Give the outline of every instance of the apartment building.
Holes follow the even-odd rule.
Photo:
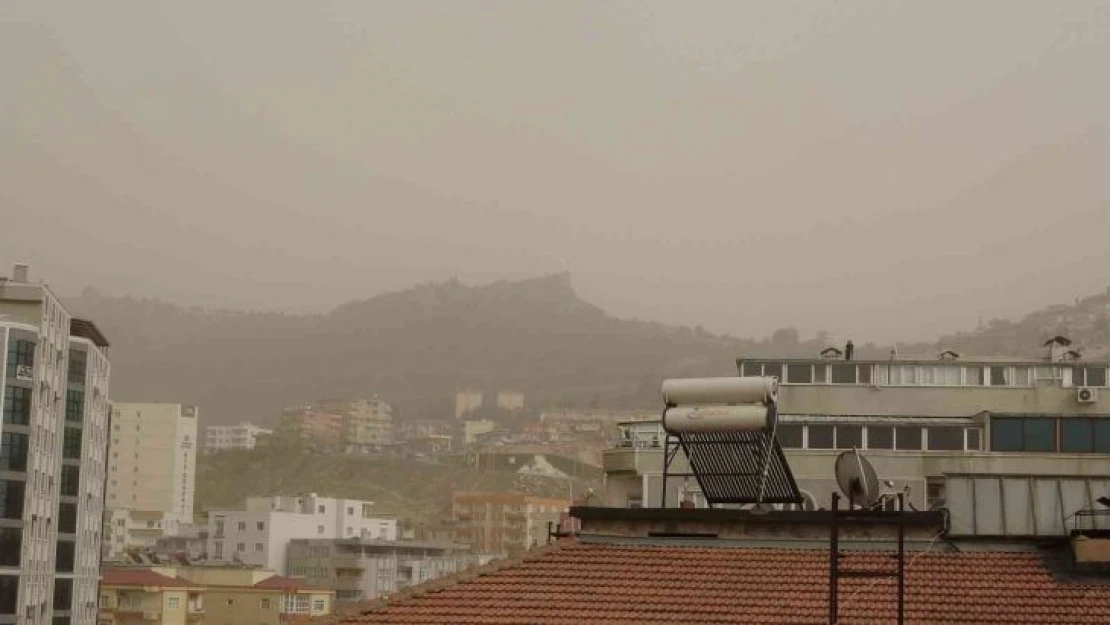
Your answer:
[[[162,535],[177,535],[179,524],[192,522],[195,486],[198,409],[194,406],[171,403],[115,403],[113,411],[106,506],[114,510],[127,510]]]
[[[118,567],[105,569],[101,594],[100,625],[158,624],[163,625],[237,625],[246,623],[261,625],[283,625],[289,623],[307,623],[313,618],[329,615],[333,611],[335,593],[331,590],[313,587],[301,581],[283,577],[267,570],[207,566],[203,567]]]
[[[291,496],[253,497],[246,500],[244,510],[213,511],[208,514],[208,556],[211,561],[245,564],[287,573],[286,551],[290,540],[308,538],[363,538],[392,541],[398,539],[398,520],[376,515],[373,510],[373,502],[321,497],[313,493]]]
[[[262,428],[249,423],[242,423],[237,425],[217,426],[207,426],[205,430],[204,443],[203,449],[208,453],[229,450],[248,450],[256,447],[260,438],[272,435],[274,430]]]
[[[911,506],[918,509],[946,508],[951,515],[952,533],[977,536],[1062,535],[1073,529],[1075,511],[1098,506],[1093,500],[1110,493],[1110,396],[1108,363],[1085,361],[1064,336],[1046,342],[1044,359],[973,359],[949,351],[924,359],[844,360],[839,351],[827,351],[822,359],[739,359],[739,374],[777,377],[780,381],[777,435],[809,509],[826,507],[836,487],[833,470],[834,458],[845,449],[860,448],[874,466],[887,491],[905,493]],[[662,446],[666,435],[659,422],[624,423],[620,444],[604,453],[607,505],[655,507],[662,503]],[[695,480],[668,480],[668,505],[689,498],[702,505]],[[681,452],[672,471],[687,471]]]
[[[4,413],[0,426],[0,623],[86,625],[95,623],[105,456],[109,418],[108,388],[110,368],[107,356],[108,342],[93,323],[71,317],[44,283],[31,283],[27,266],[17,264],[11,278],[0,279],[0,392]]]
[[[345,539],[299,539],[289,542],[287,563],[290,575],[301,578],[316,586],[335,589],[338,604],[383,598],[412,585],[418,584],[489,562],[493,556],[468,553],[467,545],[406,540],[398,541],[385,541],[357,538]]]
[[[455,527],[456,542],[468,545],[472,553],[495,554],[515,554],[547,543],[549,539],[549,526],[558,524],[571,505],[570,500],[541,498],[514,492],[454,492],[452,500],[452,516]]]
[[[369,453],[380,450],[385,446],[391,445],[395,441],[392,408],[390,404],[378,399],[358,399],[347,402],[341,402],[338,406],[330,407],[344,415],[344,444],[346,453]]]

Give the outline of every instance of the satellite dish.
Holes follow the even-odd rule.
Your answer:
[[[881,495],[879,481],[872,465],[859,453],[858,449],[854,449],[841,453],[837,458],[835,464],[835,472],[837,481],[841,491],[848,497],[851,502],[865,508],[870,507],[878,501]]]

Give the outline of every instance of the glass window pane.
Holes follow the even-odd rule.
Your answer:
[[[1022,419],[1014,418],[993,418],[990,423],[991,451],[1021,451],[1023,447]]]
[[[858,365],[858,382],[861,384],[871,384],[872,372],[872,366],[868,365]]]
[[[989,368],[990,378],[990,386],[1007,386],[1007,381],[1008,367],[1002,366],[993,366]]]
[[[867,426],[867,445],[869,449],[893,449],[893,428],[888,426]]]
[[[803,426],[799,425],[787,425],[779,424],[776,428],[776,437],[783,448],[799,449],[803,447],[803,442],[802,438]]]
[[[903,426],[896,428],[896,449],[901,450],[922,450],[922,436],[920,427]]]
[[[1075,453],[1092,451],[1094,441],[1092,420],[1083,418],[1062,418],[1061,423],[1061,451]]]
[[[1056,451],[1055,425],[1055,420],[1051,418],[1025,418],[1024,439],[1024,449],[1027,451]]]
[[[755,362],[750,361],[748,362],[742,362],[742,368],[743,376],[750,376],[757,377],[762,375],[762,362],[754,361]]]
[[[856,384],[856,366],[853,364],[835,364],[831,366],[831,382],[834,384]]]
[[[827,375],[827,365],[820,364],[818,365],[814,365],[814,382],[816,383],[823,384],[827,383],[828,378]]]
[[[808,449],[833,449],[833,426],[829,425],[808,425]]]
[[[1086,373],[1086,386],[1103,387],[1107,386],[1107,371],[1105,367],[1088,367]]]
[[[980,451],[981,447],[982,429],[977,427],[975,428],[967,428],[966,433],[967,439],[967,450],[972,451]]]
[[[1072,384],[1075,386],[1084,386],[1085,382],[1084,369],[1081,367],[1072,367]]]
[[[1012,373],[1011,386],[1025,387],[1031,385],[1031,372],[1029,367],[1019,367],[1013,367]]]
[[[903,365],[901,368],[901,377],[902,375],[901,384],[904,385],[917,385],[917,366],[913,365]]]
[[[858,448],[862,447],[862,426],[852,425],[836,425],[836,445],[837,449],[845,449]]]
[[[787,366],[787,376],[786,380],[788,383],[801,384],[807,384],[812,383],[812,365],[808,364],[791,364]]]
[[[965,385],[970,386],[983,386],[983,371],[982,367],[965,367]]]
[[[763,375],[767,377],[775,377],[781,379],[782,375],[782,363],[774,362],[766,362],[764,365],[764,371]]]
[[[934,451],[945,450],[943,451],[964,450],[963,428],[954,426],[931,426],[927,428],[927,441],[928,449]]]
[[[880,385],[886,385],[890,384],[890,368],[886,365],[879,365],[875,367],[876,383]]]
[[[1098,453],[1110,453],[1110,419],[1104,418],[1094,419],[1094,451]]]
[[[936,384],[936,368],[932,366],[920,366],[918,369],[919,384],[924,385],[932,385]]]

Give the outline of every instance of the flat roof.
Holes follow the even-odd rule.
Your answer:
[[[85,338],[91,341],[99,347],[104,348],[111,346],[106,338],[92,321],[73,317],[70,323],[70,335],[78,337]]]
[[[1110,366],[1110,361],[1099,361],[1082,359],[1050,361],[1046,359],[1023,359],[1011,357],[986,357],[981,356],[972,358],[941,359],[920,357],[914,358],[857,359],[847,360],[840,358],[823,358],[819,357],[807,358],[745,357],[736,358],[737,364],[748,362],[770,362],[788,364],[852,364],[875,365],[978,365],[1062,366]]]

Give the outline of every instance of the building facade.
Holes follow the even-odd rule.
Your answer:
[[[106,506],[115,510],[121,509],[141,513],[142,523],[153,521],[151,513],[161,513],[157,528],[161,535],[176,535],[180,524],[193,522],[195,484],[198,410],[193,406],[171,403],[115,403],[113,411]]]
[[[17,265],[11,279],[0,279],[0,353],[4,357],[0,372],[3,418],[0,422],[0,623],[91,625],[96,622],[96,602],[108,419],[108,386],[110,370],[107,354],[108,343],[93,323],[73,318],[44,284],[29,282],[27,266]]]
[[[134,623],[165,625],[205,624],[205,590],[202,586],[173,576],[172,571],[148,569],[132,569],[106,568],[103,573],[103,579],[101,587],[98,625],[128,625]]]
[[[249,423],[243,423],[238,425],[216,426],[207,426],[205,430],[204,443],[203,449],[207,452],[214,452],[232,450],[246,450],[253,449],[257,446],[259,438],[273,434],[273,430],[262,428]]]
[[[493,557],[467,553],[467,546],[461,545],[413,541],[385,541],[360,539],[298,539],[290,542],[288,550],[288,563],[289,575],[304,579],[312,585],[334,589],[339,603],[345,603],[382,598],[410,586],[428,581],[488,562]]]
[[[215,562],[239,563],[267,568],[279,572],[287,572],[286,553],[289,542],[294,539],[317,538],[362,538],[391,541],[399,539],[397,519],[384,518],[373,513],[373,502],[320,497],[313,493],[292,496],[256,497],[246,499],[245,510],[210,512],[208,516],[208,558]]]
[[[548,543],[550,524],[557,525],[571,504],[570,500],[541,498],[521,493],[455,492],[452,501],[452,514],[455,530],[455,542],[469,546],[472,553],[493,554],[516,554]]]
[[[837,487],[832,466],[843,450],[858,448],[873,463],[887,493],[905,492],[908,502],[916,509],[945,508],[950,512],[954,533],[987,536],[1061,535],[1068,532],[1074,512],[1094,506],[1094,499],[1110,493],[1110,393],[1107,362],[1086,362],[1062,348],[1063,338],[1049,343],[1047,356],[1040,360],[970,360],[948,351],[934,359],[865,361],[835,359],[739,360],[740,374],[778,377],[780,381],[777,435],[809,510],[826,507]],[[604,454],[607,505],[655,507],[662,503],[662,444],[666,437],[659,422],[625,423],[619,445]],[[702,504],[695,480],[670,479],[667,499],[670,506],[686,498]],[[681,455],[673,471],[687,471]]]

